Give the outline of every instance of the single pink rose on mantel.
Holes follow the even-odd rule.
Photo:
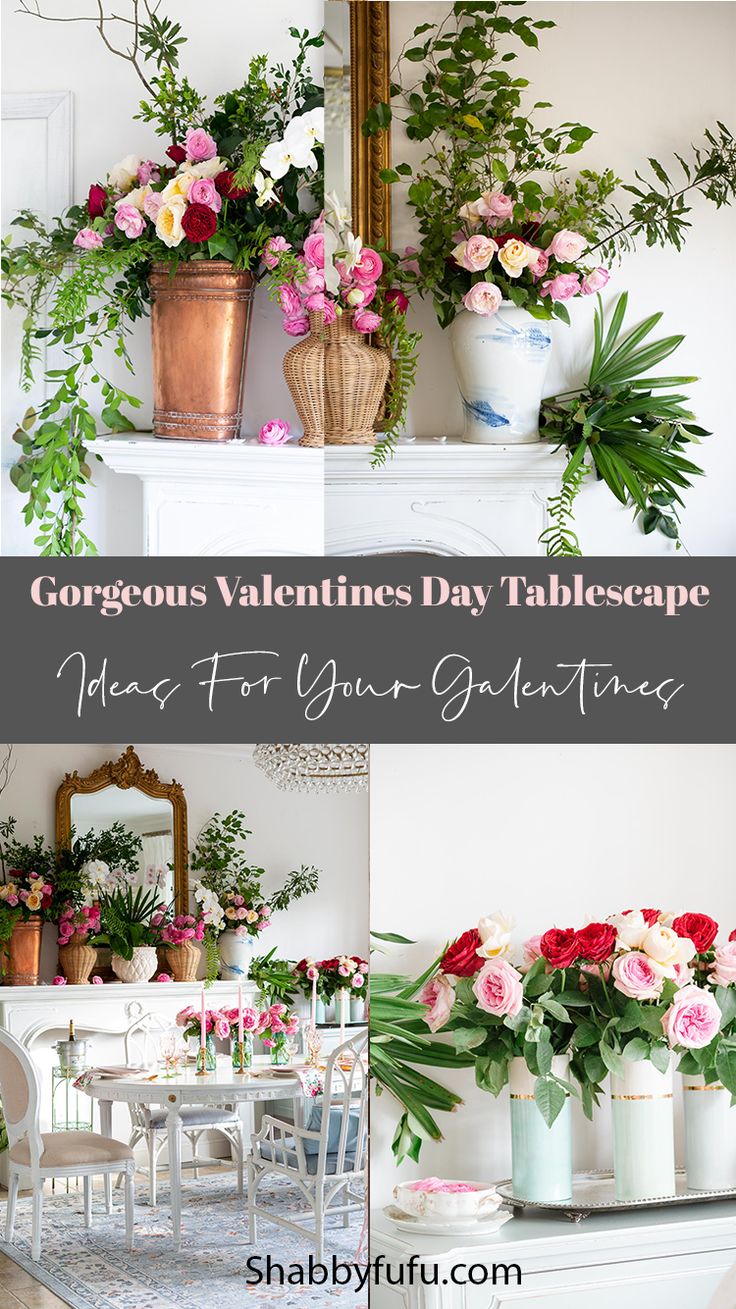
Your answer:
[[[291,435],[290,427],[289,423],[282,420],[270,420],[261,427],[259,434],[259,443],[271,446],[279,446],[284,444],[290,439]]]
[[[67,984],[67,980],[64,976],[58,975],[53,978],[53,986],[62,986]]]

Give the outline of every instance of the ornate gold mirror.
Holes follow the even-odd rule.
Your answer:
[[[66,774],[58,789],[56,799],[56,838],[59,843],[68,843],[73,828],[76,837],[109,829],[116,821],[141,839],[140,866],[136,884],[144,886],[158,885],[168,902],[175,898],[178,913],[188,913],[187,805],[183,789],[177,781],[163,782],[153,769],[145,769],[133,747],[129,746],[118,760],[105,762],[85,777],[76,772]]]
[[[368,139],[361,134],[361,125],[370,106],[389,99],[389,4],[380,0],[329,0],[325,7],[325,117],[326,121],[325,188],[328,194],[334,192],[351,213],[353,229],[367,245],[374,246],[382,240],[389,246],[391,237],[390,189],[380,180],[380,170],[390,166],[390,137],[387,132]]]

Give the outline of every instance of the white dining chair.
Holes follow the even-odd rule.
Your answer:
[[[351,1213],[364,1212],[368,1126],[368,1078],[365,1060],[368,1040],[367,1032],[363,1031],[335,1048],[328,1057],[324,1078],[324,1092],[318,1110],[319,1126],[297,1126],[292,1122],[269,1115],[263,1117],[259,1131],[252,1136],[252,1152],[248,1161],[248,1195],[249,1243],[257,1242],[257,1221],[262,1217],[314,1241],[319,1261],[324,1255],[325,1220],[329,1217],[340,1217],[345,1228],[349,1225]],[[312,1210],[313,1227],[298,1223],[257,1203],[257,1190],[268,1174],[277,1174],[291,1181]]]
[[[220,1161],[202,1159],[197,1152],[201,1136],[208,1131],[216,1131],[225,1136],[233,1150],[237,1172],[237,1194],[243,1195],[244,1148],[242,1120],[233,1105],[184,1106],[180,1112],[183,1135],[189,1140],[192,1150],[192,1160],[182,1165],[192,1169],[195,1180],[199,1178],[199,1168],[208,1163],[216,1163]],[[149,1204],[156,1205],[158,1158],[168,1139],[167,1112],[164,1108],[152,1108],[142,1104],[129,1104],[132,1129],[129,1144],[132,1150],[141,1141],[145,1141],[148,1152]],[[151,1067],[158,1059],[158,1045],[162,1033],[171,1027],[171,1023],[154,1013],[147,1013],[137,1017],[125,1034],[125,1063]]]
[[[67,1131],[42,1133],[39,1126],[41,1087],[40,1077],[27,1049],[6,1031],[0,1029],[0,1092],[7,1129],[9,1179],[5,1235],[7,1244],[13,1244],[17,1196],[21,1181],[32,1189],[32,1260],[40,1260],[44,1180],[83,1176],[84,1224],[89,1229],[92,1218],[92,1177],[99,1175],[124,1174],[126,1237],[129,1250],[133,1248],[134,1220],[134,1181],[135,1167],[132,1149],[125,1143],[87,1131]]]

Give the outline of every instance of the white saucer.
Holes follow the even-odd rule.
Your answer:
[[[500,1209],[490,1214],[475,1218],[465,1218],[454,1220],[427,1217],[423,1218],[415,1217],[406,1213],[395,1205],[390,1205],[383,1208],[383,1213],[399,1230],[424,1234],[449,1237],[464,1236],[486,1237],[500,1229],[512,1216],[511,1212]]]

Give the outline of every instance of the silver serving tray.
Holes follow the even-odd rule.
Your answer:
[[[685,1204],[689,1205],[726,1200],[736,1200],[736,1188],[714,1191],[697,1191],[688,1189],[685,1171],[681,1170],[676,1173],[676,1194],[639,1201],[624,1202],[616,1198],[613,1173],[607,1169],[576,1173],[573,1178],[573,1194],[570,1200],[558,1202],[543,1202],[526,1200],[515,1195],[511,1179],[497,1183],[496,1190],[516,1214],[525,1210],[553,1212],[576,1223],[593,1213],[604,1212],[644,1211],[653,1208],[668,1207]]]

